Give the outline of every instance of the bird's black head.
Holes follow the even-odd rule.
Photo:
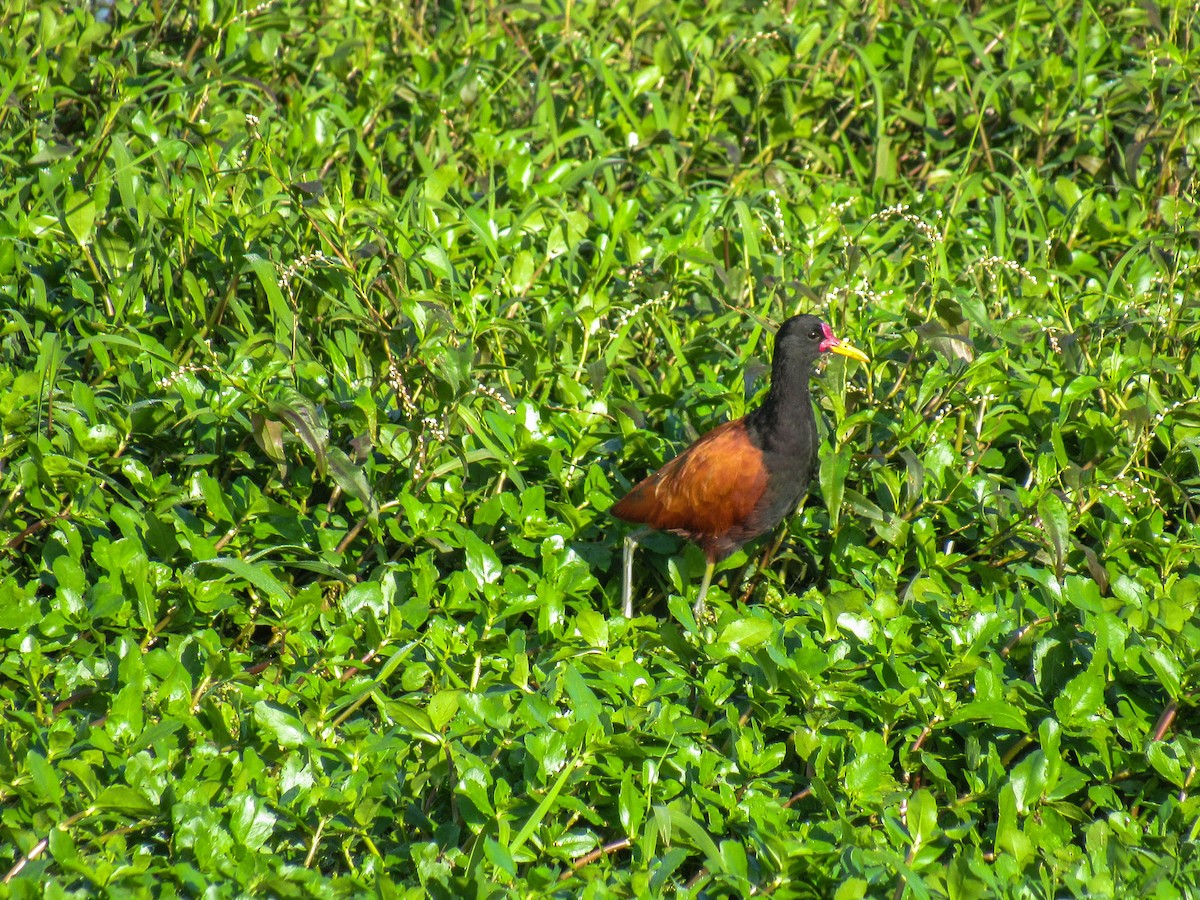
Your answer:
[[[775,340],[775,353],[777,358],[782,357],[810,363],[822,353],[829,351],[866,363],[868,359],[862,352],[836,338],[830,327],[814,315],[806,314],[791,318],[784,322],[777,332]]]
[[[775,338],[775,351],[777,355],[784,354],[814,360],[822,351],[822,342],[833,336],[831,331],[816,315],[799,315],[786,320],[780,327]]]

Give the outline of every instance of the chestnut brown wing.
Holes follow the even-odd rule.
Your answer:
[[[723,555],[746,540],[745,529],[767,487],[767,476],[761,451],[751,440],[743,419],[719,426],[703,436],[682,453],[637,485],[610,510],[614,515],[627,521],[644,523],[660,530],[675,532],[695,541],[710,555]]]

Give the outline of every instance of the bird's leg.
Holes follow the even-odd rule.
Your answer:
[[[693,614],[698,624],[707,614],[707,608],[705,602],[705,597],[711,582],[715,567],[715,561],[710,558],[707,562],[698,597],[693,608]]]
[[[649,529],[642,528],[625,537],[623,547],[622,588],[622,608],[624,616],[628,619],[632,619],[632,584],[633,554],[640,539]]]
[[[792,517],[790,516],[784,519],[778,529],[777,537],[768,549],[760,556],[750,584],[743,592],[740,602],[745,605],[761,580],[764,570],[773,560],[775,556],[779,551],[790,532],[790,522]],[[807,494],[799,500],[793,515],[798,515],[806,506]]]
[[[762,577],[764,569],[773,561],[774,557],[779,551],[789,532],[788,522],[786,519],[779,530],[776,539],[759,557],[749,584],[745,589],[739,602],[744,605],[748,602],[753,592],[757,587]]]

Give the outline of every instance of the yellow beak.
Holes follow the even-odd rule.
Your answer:
[[[840,342],[828,348],[830,352],[850,358],[864,364],[869,363],[869,359],[867,355],[860,350],[846,343]]]

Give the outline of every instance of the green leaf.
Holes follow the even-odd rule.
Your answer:
[[[426,711],[414,705],[398,701],[390,701],[384,706],[388,714],[398,725],[421,739],[433,744],[440,745],[442,740],[439,734],[439,728]]]
[[[312,400],[299,392],[286,387],[280,389],[276,397],[266,406],[272,418],[277,419],[287,424],[292,432],[311,453],[320,471],[325,471],[327,464],[327,453],[329,449],[329,431],[319,408]]]
[[[749,867],[745,847],[739,840],[722,840],[719,847],[719,857],[721,861],[720,871],[742,883],[747,883],[749,879]]]
[[[1024,714],[1010,703],[987,700],[977,700],[966,704],[950,717],[949,723],[953,725],[969,722],[980,722],[1003,730],[1027,733],[1030,729]]]
[[[1101,668],[1090,668],[1070,680],[1054,700],[1054,708],[1059,721],[1066,726],[1080,726],[1096,715],[1103,701],[1105,684]]]
[[[833,895],[834,900],[860,900],[867,896],[867,891],[869,884],[865,879],[859,878],[849,878],[841,883]]]
[[[604,710],[595,694],[588,685],[586,681],[574,666],[568,666],[563,677],[564,686],[571,700],[571,707],[577,719],[587,722],[595,722]]]
[[[294,331],[295,318],[291,305],[284,297],[280,286],[278,273],[275,266],[267,259],[256,253],[248,253],[245,257],[245,261],[263,289],[273,316],[276,334],[289,335]]]
[[[526,820],[519,831],[510,844],[509,850],[515,857],[544,819],[564,787],[568,778],[578,769],[577,760],[568,762],[563,768],[561,773],[536,808]]]
[[[460,176],[460,171],[458,167],[453,165],[443,165],[434,171],[425,181],[425,194],[428,199],[437,201],[442,199],[450,188],[457,182]]]
[[[646,811],[646,803],[644,797],[635,789],[631,773],[627,771],[623,773],[618,800],[618,810],[620,822],[626,834],[632,838],[637,836]]]
[[[515,878],[517,874],[516,864],[511,853],[492,838],[488,836],[485,840],[485,853],[490,861],[510,878]]]
[[[1178,661],[1160,647],[1149,647],[1144,652],[1144,656],[1156,675],[1160,683],[1172,699],[1178,699],[1180,694],[1182,679]]]
[[[365,472],[361,466],[356,466],[341,449],[336,447],[327,447],[326,452],[326,461],[337,485],[348,494],[356,499],[376,516],[378,512],[378,506]]]
[[[136,681],[126,684],[117,694],[109,710],[108,718],[105,723],[105,729],[118,744],[130,744],[141,734],[144,724],[145,688],[140,678]]]
[[[92,230],[96,216],[96,205],[91,195],[78,191],[68,196],[64,206],[66,225],[71,234],[79,245],[84,246],[91,242]]]
[[[1012,770],[1009,777],[1009,783],[1012,787],[1018,812],[1022,814],[1028,813],[1047,792],[1047,762],[1045,754],[1040,750],[1035,750],[1019,762]]]
[[[31,777],[32,784],[37,795],[42,801],[57,805],[62,801],[64,795],[59,776],[42,753],[31,749],[26,754],[25,763]]]
[[[234,797],[230,802],[231,816],[230,824],[233,837],[242,845],[252,851],[260,851],[273,834],[277,816],[269,810],[263,799],[248,791],[244,791]]]
[[[829,515],[831,530],[837,531],[845,488],[845,484],[849,471],[853,448],[849,445],[844,445],[820,456],[819,478],[822,495]]]
[[[846,791],[860,804],[869,805],[878,802],[884,794],[894,788],[894,780],[892,776],[892,754],[881,735],[870,733],[859,733],[853,738],[854,756],[845,769],[844,782]]]
[[[937,805],[932,793],[923,789],[913,793],[908,802],[907,811],[907,824],[914,846],[920,846],[930,843],[937,833]]]
[[[103,789],[91,804],[95,809],[116,812],[132,816],[153,816],[160,812],[159,806],[132,788],[122,785],[109,785]]]
[[[1038,504],[1038,515],[1045,530],[1055,567],[1056,576],[1061,580],[1065,569],[1070,540],[1070,523],[1066,509],[1060,498],[1052,491],[1044,494]]]
[[[669,819],[670,825],[670,832],[663,835],[669,841],[672,833],[676,831],[680,832],[688,838],[694,846],[704,854],[707,864],[719,869],[721,862],[721,857],[717,846],[707,831],[698,823],[675,805],[664,807],[655,806],[656,812],[660,807]]]
[[[576,631],[584,641],[592,647],[603,648],[608,646],[609,640],[608,624],[606,619],[595,610],[583,610],[576,616],[575,623]]]
[[[466,568],[480,587],[497,582],[502,573],[502,567],[495,551],[470,530],[465,528],[458,531],[466,554]]]
[[[732,621],[722,629],[718,643],[727,647],[729,654],[736,654],[746,649],[750,649],[760,645],[771,638],[774,628],[770,622],[756,617],[746,617]]]
[[[457,714],[460,708],[461,692],[454,690],[443,690],[433,695],[430,699],[428,705],[429,722],[433,731],[443,732]]]
[[[255,721],[268,737],[272,739],[285,749],[291,749],[313,745],[314,741],[299,718],[291,712],[265,701],[258,701],[253,708]]]
[[[421,258],[439,278],[454,281],[454,268],[449,256],[444,248],[436,244],[427,244],[421,251]]]
[[[252,416],[252,434],[257,445],[269,458],[278,464],[284,463],[286,459],[283,443],[284,430],[282,422],[274,419],[269,419],[257,413]],[[286,471],[285,467],[281,467],[281,475]]]
[[[289,594],[284,585],[269,572],[266,565],[251,563],[232,557],[218,557],[194,563],[189,569],[189,573],[194,573],[200,566],[212,566],[224,569],[263,591],[272,599],[277,607],[286,608],[290,602]]]

